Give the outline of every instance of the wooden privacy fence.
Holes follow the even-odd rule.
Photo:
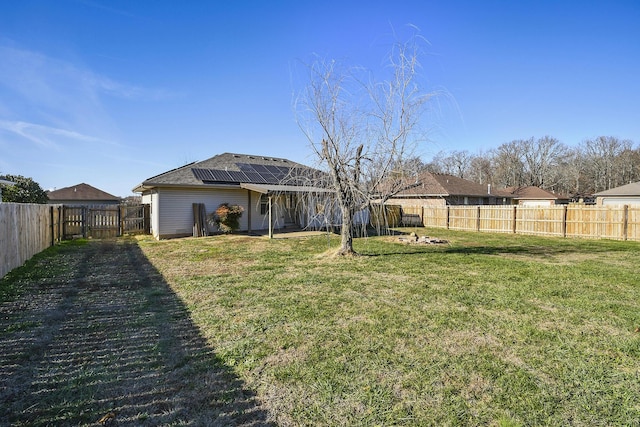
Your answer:
[[[116,205],[112,206],[63,206],[62,220],[63,228],[62,235],[65,240],[76,237],[93,238],[110,238],[128,234],[150,234],[150,216],[149,205],[123,206]]]
[[[36,204],[0,203],[0,278],[13,269],[22,265],[33,256],[60,240],[60,206]]]
[[[592,238],[599,238],[640,241],[640,206],[602,206],[580,205],[539,206],[515,206],[451,206],[441,207],[419,206],[406,206],[402,208],[403,225],[414,225],[419,217],[418,224],[429,227],[468,231],[508,233],[550,236]],[[408,218],[408,222],[403,221]]]
[[[6,203],[0,203],[0,278],[13,269],[22,265],[34,255],[62,240],[79,236],[97,238],[113,237],[125,234],[149,234],[150,222],[150,215],[149,205],[99,207],[81,207],[57,205]]]

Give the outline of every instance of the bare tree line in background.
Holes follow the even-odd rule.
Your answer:
[[[586,139],[578,147],[572,148],[552,137],[547,136],[540,138],[520,139],[504,143],[496,148],[483,153],[473,154],[465,150],[441,151],[428,163],[421,164],[421,169],[434,173],[445,173],[479,183],[489,183],[500,188],[516,186],[536,186],[557,193],[571,195],[588,195],[640,180],[640,146],[634,146],[632,141],[609,136],[602,136],[592,139]],[[422,163],[419,158],[413,158],[408,163],[415,170],[415,163]]]

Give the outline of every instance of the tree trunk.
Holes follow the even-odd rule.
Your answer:
[[[352,210],[348,208],[343,206],[342,209],[341,241],[341,247],[337,253],[338,255],[349,256],[358,255],[353,248],[353,220],[354,214]]]

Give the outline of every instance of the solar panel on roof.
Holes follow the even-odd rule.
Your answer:
[[[295,167],[286,167],[271,165],[266,165],[239,163],[237,165],[240,171],[228,171],[217,169],[201,169],[195,168],[191,169],[195,177],[204,182],[238,183],[243,182],[261,184],[279,184],[286,183],[290,185],[304,185],[305,182],[316,177],[313,171],[305,168]]]
[[[260,183],[265,184],[269,182],[260,174],[256,172],[245,172],[246,177],[247,175],[248,181],[246,182],[255,183]]]
[[[279,172],[278,166],[268,165],[263,166],[270,172],[274,174]]]
[[[197,179],[203,180],[203,178],[200,174],[198,169],[194,169],[192,168],[191,170],[194,175]]]
[[[215,179],[208,169],[202,169],[194,168],[193,167],[192,172],[196,178],[202,181],[211,181]]]
[[[244,172],[240,171],[228,171],[227,173],[229,174],[233,182],[247,182],[248,180]]]
[[[236,163],[236,165],[241,171],[246,172],[255,172],[255,171],[254,167],[250,164],[244,163]]]
[[[223,170],[217,170],[211,169],[210,171],[213,176],[215,181],[229,182],[233,180],[232,179],[228,172]]]
[[[277,183],[277,181],[273,175],[267,173],[263,173],[259,175],[261,176],[260,177],[263,182],[262,183],[268,184],[272,184]]]

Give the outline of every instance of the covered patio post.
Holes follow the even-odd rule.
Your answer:
[[[272,197],[270,194],[268,197],[268,203],[269,229],[269,238],[273,240],[273,231],[272,212]]]

